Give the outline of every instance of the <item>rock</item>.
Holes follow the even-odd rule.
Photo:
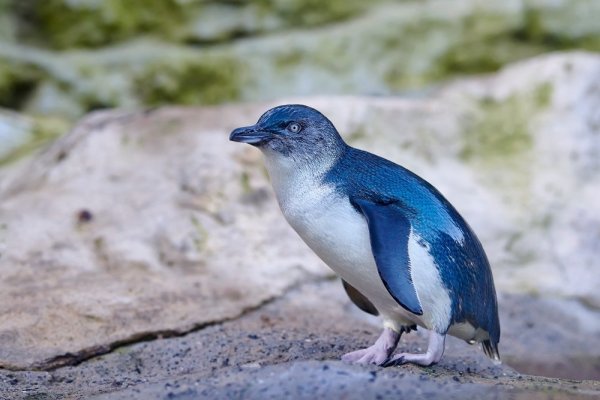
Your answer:
[[[138,35],[150,34],[174,41],[203,42],[214,42],[243,34],[248,35],[294,27],[310,27],[338,21],[349,17],[366,7],[358,0],[321,2],[313,0],[270,0],[258,2],[240,2],[157,0],[147,1],[142,4],[130,4],[126,7],[118,0],[97,1],[91,0],[34,0],[24,4],[14,4],[8,9],[14,11],[19,22],[27,27],[20,32],[23,39],[45,43],[54,48],[96,47],[129,39]],[[27,25],[36,20],[35,30]]]
[[[571,304],[563,301],[549,301],[521,295],[500,298],[501,319],[504,332],[500,347],[505,363],[496,367],[478,348],[449,337],[444,357],[439,365],[427,369],[409,365],[386,368],[346,365],[339,361],[341,354],[372,343],[379,333],[380,327],[376,320],[358,310],[347,298],[338,280],[301,285],[275,301],[235,319],[178,337],[149,341],[121,347],[116,351],[72,367],[65,367],[50,371],[0,371],[0,397],[13,399],[30,398],[142,399],[155,398],[193,399],[344,398],[353,399],[399,397],[422,398],[516,398],[591,399],[600,395],[600,385],[593,381],[576,381],[572,379],[598,378],[600,338],[580,329],[580,322],[594,316],[587,313],[572,315]],[[419,330],[402,337],[398,351],[421,351],[426,344],[425,334]],[[591,375],[581,375],[582,360],[569,359],[585,346],[581,335],[585,335],[589,360],[595,363],[596,370],[586,370]],[[549,368],[557,368],[568,379],[558,379],[535,376]],[[518,361],[529,363],[529,369],[515,371],[512,367],[526,367]],[[516,319],[511,310],[521,310]]]
[[[73,361],[121,343],[145,337],[181,332],[235,316],[278,295],[295,283],[325,273],[318,261],[296,239],[279,215],[272,195],[266,191],[267,179],[257,158],[242,156],[252,150],[228,145],[226,131],[250,117],[241,108],[202,111],[169,109],[132,115],[121,112],[92,115],[41,154],[26,168],[20,168],[0,182],[3,189],[0,211],[1,238],[0,275],[2,279],[1,299],[0,365],[9,368],[46,367]],[[278,246],[271,246],[272,237],[278,238]],[[234,161],[241,156],[245,163]]]
[[[39,76],[46,76],[51,78],[33,81],[33,88],[28,91],[28,96],[16,100],[11,97],[6,100],[7,105],[21,104],[28,113],[52,114],[75,118],[86,110],[113,107],[133,108],[137,106],[164,103],[197,104],[214,104],[241,98],[240,91],[243,85],[244,74],[240,74],[236,67],[240,60],[219,49],[215,51],[200,51],[149,40],[141,40],[133,43],[95,51],[74,51],[61,54],[10,44],[0,44],[0,60],[6,60],[15,65],[33,65]],[[12,87],[7,87],[6,92],[12,91]],[[0,80],[0,95],[2,89]]]
[[[125,14],[118,1],[80,1],[53,0],[40,2],[37,13],[49,8],[58,25],[54,28],[36,27],[50,40],[66,40],[62,47],[112,43],[96,49],[50,51],[27,45],[25,40],[0,44],[0,104],[34,113],[49,113],[77,117],[84,112],[100,108],[168,104],[214,104],[238,100],[253,101],[296,95],[353,94],[388,95],[413,90],[464,74],[494,71],[505,64],[549,51],[576,48],[600,51],[600,30],[594,16],[600,12],[600,3],[594,0],[481,1],[477,0],[402,2],[352,2],[302,0],[265,2],[264,7],[257,3],[217,2],[145,2],[141,9],[134,7]],[[4,65],[11,66],[9,72],[3,72]],[[58,101],[48,102],[49,94]],[[140,32],[154,33],[145,37]],[[320,29],[305,29],[318,25]]]
[[[92,114],[30,162],[6,167],[0,182],[0,364],[6,368],[47,368],[77,361],[137,339],[180,333],[232,318],[278,296],[298,283],[330,274],[285,223],[278,211],[257,149],[227,142],[230,129],[254,122],[272,103],[191,109],[165,108],[147,112],[110,111]],[[541,57],[506,68],[497,75],[454,82],[423,98],[328,97],[281,100],[277,102],[300,101],[316,107],[329,116],[350,142],[401,163],[435,184],[469,221],[487,249],[499,291],[567,298],[598,310],[600,301],[597,265],[600,235],[598,114],[600,65],[599,55],[575,52]],[[590,321],[586,329],[597,332]]]

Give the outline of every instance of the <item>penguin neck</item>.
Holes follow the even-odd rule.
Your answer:
[[[334,167],[346,151],[346,147],[337,147],[312,155],[312,157],[291,157],[269,150],[263,151],[266,167],[280,206],[283,209],[286,203],[303,197],[308,192],[323,184],[323,176]]]

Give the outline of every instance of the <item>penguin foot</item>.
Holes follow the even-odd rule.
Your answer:
[[[367,348],[348,353],[342,356],[342,361],[354,364],[368,364],[383,365],[395,349],[401,336],[401,333],[396,332],[389,328],[385,328],[381,335],[373,345]]]
[[[430,331],[428,348],[426,353],[422,354],[402,353],[396,354],[382,365],[385,367],[410,363],[422,366],[428,366],[439,363],[443,355],[445,346],[445,336],[436,332]]]
[[[406,364],[411,363],[416,365],[425,366],[429,366],[437,363],[437,361],[433,360],[427,353],[423,354],[401,353],[395,355],[381,366],[385,367],[394,366]]]

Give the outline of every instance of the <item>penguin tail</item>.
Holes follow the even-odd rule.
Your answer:
[[[483,351],[494,363],[495,364],[501,364],[501,361],[498,349],[498,343],[492,343],[492,341],[488,340],[484,340],[482,343],[482,347]]]

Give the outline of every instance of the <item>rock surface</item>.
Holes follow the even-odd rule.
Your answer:
[[[539,373],[553,367],[560,368],[562,374],[576,379],[600,377],[600,366],[597,356],[582,376],[582,360],[569,359],[582,344],[581,333],[572,328],[592,316],[589,311],[573,316],[554,302],[522,295],[500,297],[501,322],[505,332],[500,347],[506,362],[501,366],[494,366],[479,349],[450,337],[442,363],[432,368],[409,366],[382,368],[371,366],[350,366],[338,361],[342,353],[371,344],[379,332],[379,325],[349,302],[338,280],[306,284],[289,292],[285,296],[235,320],[212,326],[181,337],[155,340],[122,347],[111,353],[72,367],[65,367],[47,372],[22,372],[0,371],[0,397],[14,399],[180,399],[267,399],[294,398],[305,399],[326,398],[375,399],[379,398],[522,399],[593,399],[600,395],[600,382],[536,377],[520,373],[511,368],[514,362],[541,362],[540,369],[530,367],[520,372]],[[400,351],[421,351],[427,342],[422,331],[402,336]],[[586,341],[590,348],[600,348],[600,338],[597,334]],[[515,318],[512,310],[520,309],[523,304],[529,305]],[[554,354],[554,361],[544,359],[544,353]]]
[[[272,103],[196,109],[170,108],[135,113],[114,111],[91,114],[70,133],[31,160],[4,167],[0,175],[0,366],[12,369],[48,368],[73,363],[131,341],[180,333],[233,318],[276,297],[302,282],[323,278],[329,273],[300,241],[279,214],[257,149],[228,142],[228,132],[234,127],[251,123]],[[583,53],[569,53],[546,56],[515,65],[494,76],[455,82],[424,98],[353,98],[335,97],[295,99],[323,110],[350,142],[401,163],[431,181],[454,203],[478,233],[491,260],[500,293],[524,293],[569,299],[572,311],[589,306],[596,317],[600,304],[598,267],[600,235],[600,173],[599,108],[600,56]],[[600,331],[593,318],[583,318],[574,329],[595,339]],[[598,358],[600,346],[576,350]],[[521,311],[513,307],[514,318],[520,322]]]
[[[279,216],[258,156],[249,149],[226,146],[226,130],[251,118],[241,108],[213,110],[183,110],[167,109],[148,114],[127,115],[116,112],[91,116],[27,165],[19,165],[14,175],[5,176],[0,184],[3,190],[0,212],[1,239],[0,365],[11,368],[42,367],[75,361],[89,354],[105,351],[115,343],[188,330],[212,322],[235,317],[242,312],[276,296],[295,283],[324,273],[315,257],[302,247]],[[272,237],[278,237],[277,247],[272,245]]]

